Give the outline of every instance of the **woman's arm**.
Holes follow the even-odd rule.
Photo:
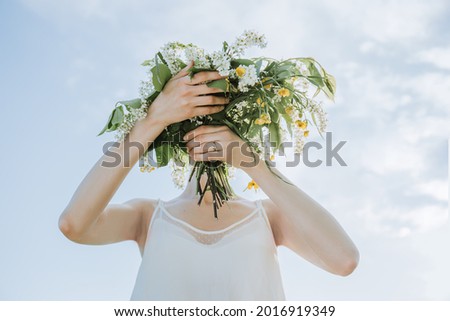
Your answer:
[[[126,139],[116,146],[110,148],[108,154],[115,153],[114,159],[120,159],[119,163],[112,167],[103,166],[104,163],[109,163],[114,160],[105,154],[95,164],[80,184],[69,203],[59,218],[59,227],[65,236],[78,243],[91,244],[103,244],[117,242],[124,240],[139,240],[143,213],[147,213],[153,209],[153,202],[149,200],[135,199],[123,204],[114,204],[108,205],[111,199],[129,172],[150,145],[168,125],[199,115],[211,114],[221,111],[227,102],[226,98],[207,95],[213,93],[220,92],[220,89],[206,87],[202,82],[223,78],[216,72],[198,72],[191,80],[187,75],[192,63],[167,83],[164,89],[150,107],[146,118],[136,123]]]
[[[359,261],[359,252],[347,234],[332,215],[298,187],[284,182],[273,174],[263,161],[259,159],[255,161],[248,151],[248,146],[226,126],[201,126],[186,134],[184,139],[188,141],[187,145],[190,155],[195,161],[218,160],[225,161],[232,165],[245,171],[263,190],[271,198],[263,202],[270,218],[276,244],[286,246],[312,263],[334,274],[345,276],[351,273],[356,267]],[[219,148],[219,152],[210,152],[205,146],[214,141]],[[286,181],[290,181],[273,167],[272,170]]]
[[[343,276],[350,275],[359,263],[359,251],[342,227],[330,213],[298,187],[294,185],[289,185],[271,173],[262,160],[256,166],[243,168],[270,198],[264,202],[266,207],[273,216],[279,244],[289,248],[312,263],[331,273]],[[285,180],[291,182],[274,167],[270,168]]]

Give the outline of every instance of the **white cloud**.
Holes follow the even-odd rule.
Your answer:
[[[450,70],[450,46],[445,47],[437,47],[420,51],[414,56],[412,60],[415,61],[423,62],[432,64],[439,68]]]
[[[427,182],[420,183],[414,186],[414,191],[417,193],[430,196],[435,199],[439,201],[443,201],[448,202],[448,180],[444,180],[434,179],[436,180],[425,181]]]
[[[328,1],[322,2],[323,7],[333,12],[331,17],[337,21],[336,25],[341,28],[351,31],[351,36],[359,35],[381,43],[386,43],[399,42],[403,43],[415,41],[426,38],[432,32],[432,22],[442,13],[442,9],[445,4],[444,1],[431,1],[426,2],[418,0],[406,0],[396,1],[378,0],[367,2],[354,0],[352,1]],[[339,23],[345,20],[345,24]]]
[[[395,205],[368,203],[367,205],[355,213],[364,221],[366,231],[376,234],[381,234],[393,237],[405,237],[415,233],[424,233],[429,232],[440,227],[448,221],[448,211],[446,207],[437,205],[428,205],[412,208],[402,207]]]

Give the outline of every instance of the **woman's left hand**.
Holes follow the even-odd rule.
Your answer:
[[[187,143],[186,145],[190,156],[194,161],[208,161],[217,160],[225,162],[237,168],[245,169],[257,165],[258,161],[251,153],[251,147],[246,143],[227,126],[207,125],[202,125],[187,133],[183,138]]]

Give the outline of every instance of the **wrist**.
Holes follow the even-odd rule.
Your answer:
[[[171,125],[161,116],[165,113],[160,111],[162,111],[161,107],[164,107],[158,104],[158,99],[156,99],[156,100],[152,102],[148,108],[147,113],[147,117],[146,115],[145,121],[154,126],[157,126],[163,129],[168,126]]]
[[[165,128],[165,126],[160,122],[156,119],[147,117],[138,121],[137,121],[131,130],[130,135],[130,140],[144,142],[145,145],[150,144],[158,137]]]
[[[267,170],[267,166],[265,163],[264,159],[260,157],[259,157],[252,163],[245,164],[245,166],[241,166],[240,168],[250,176],[253,177],[257,176],[261,174],[266,170]]]

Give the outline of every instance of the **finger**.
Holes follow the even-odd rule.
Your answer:
[[[217,132],[228,130],[228,126],[224,125],[220,126],[216,125],[202,125],[193,130],[192,130],[185,134],[186,135],[182,138],[186,141],[190,141],[195,137],[199,135],[207,134],[211,134]]]
[[[221,89],[213,87],[209,87],[205,84],[199,84],[201,85],[192,86],[191,89],[192,93],[197,96],[201,95],[205,95],[213,93],[223,93],[223,91]]]
[[[216,71],[209,72],[207,71],[202,71],[204,72],[199,72],[195,74],[192,78],[189,83],[191,85],[196,85],[200,84],[204,82],[221,79],[227,78],[226,76],[222,76]]]
[[[188,65],[179,71],[173,78],[176,79],[184,77],[188,75],[189,74],[188,70],[193,67],[194,63],[194,61],[190,61]]]
[[[227,97],[222,97],[211,95],[208,95],[204,96],[198,96],[193,98],[191,103],[195,106],[200,106],[219,105],[225,105],[229,103],[229,98]]]
[[[206,115],[213,114],[217,113],[223,110],[225,107],[224,105],[220,106],[221,105],[216,105],[212,106],[207,106],[195,107],[193,110],[193,115],[192,117],[198,116],[202,116]]]
[[[220,141],[211,140],[209,139],[205,139],[205,141],[198,141],[195,139],[189,141],[186,145],[187,149],[188,149],[188,153],[192,151],[194,153],[201,153],[210,152],[221,151],[225,148],[224,147]]]
[[[195,148],[202,148],[203,145],[208,144],[207,148],[208,147],[215,146],[216,149],[224,149],[223,143],[222,142],[226,140],[224,140],[223,131],[217,131],[217,132],[201,134],[195,136],[187,142],[187,146],[192,149]]]
[[[190,153],[191,158],[195,161],[205,161],[220,160],[224,160],[224,156],[222,152],[220,151],[218,152],[210,152],[202,154],[194,154]]]
[[[191,150],[193,154],[202,154],[210,152],[214,153],[223,151],[224,149],[222,145],[219,141],[207,141],[205,142],[195,142],[194,147],[189,150],[190,152]]]

